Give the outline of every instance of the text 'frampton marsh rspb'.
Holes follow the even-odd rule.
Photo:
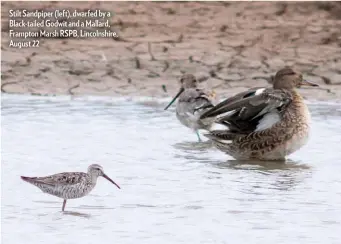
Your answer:
[[[111,20],[114,14],[110,11],[98,10],[87,10],[83,11],[75,9],[74,10],[66,9],[57,9],[52,11],[38,10],[12,9],[9,10],[8,29],[9,41],[8,46],[12,48],[37,48],[41,46],[41,39],[44,38],[117,38],[118,36],[111,26]]]

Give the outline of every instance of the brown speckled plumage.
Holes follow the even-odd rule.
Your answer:
[[[121,188],[105,174],[102,167],[97,164],[93,164],[88,167],[88,173],[78,172],[68,172],[60,173],[44,177],[30,177],[20,176],[23,180],[36,186],[44,192],[64,199],[62,210],[64,211],[65,205],[67,199],[73,199],[82,197],[88,194],[96,185],[98,176],[102,176],[114,184],[119,188]]]
[[[226,126],[227,130],[213,130],[207,135],[214,143],[216,147],[237,159],[248,160],[248,159],[269,160],[284,160],[286,156],[301,148],[307,141],[309,134],[310,113],[302,98],[295,88],[305,85],[318,86],[303,80],[301,74],[290,68],[284,68],[276,73],[273,88],[257,88],[241,93],[222,102],[203,114],[201,117],[206,118],[212,116],[217,116],[217,122]]]

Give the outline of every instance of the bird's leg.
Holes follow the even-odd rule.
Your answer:
[[[202,142],[202,141],[199,134],[198,130],[195,131],[198,138],[198,141],[201,142]]]
[[[62,211],[64,211],[66,203],[66,199],[64,199],[62,209]]]

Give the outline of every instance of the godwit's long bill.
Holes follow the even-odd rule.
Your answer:
[[[120,189],[119,185],[117,184],[104,173],[103,168],[97,164],[93,164],[88,167],[87,173],[79,172],[66,172],[52,175],[44,177],[30,177],[20,176],[23,180],[36,186],[42,190],[45,193],[64,199],[62,209],[64,211],[67,199],[71,199],[80,198],[88,194],[96,185],[98,176],[102,176],[103,177],[115,185]]]
[[[178,119],[182,124],[196,132],[199,141],[201,141],[198,131],[200,129],[208,130],[211,126],[214,119],[207,119],[203,120],[199,118],[202,113],[213,107],[213,105],[209,95],[202,90],[197,87],[197,80],[195,76],[191,74],[185,74],[180,78],[181,86],[179,91],[171,101],[165,108],[166,111],[178,98],[176,105],[176,115]]]

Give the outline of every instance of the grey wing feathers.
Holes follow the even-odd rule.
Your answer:
[[[201,115],[201,118],[211,117],[234,111],[234,113],[238,112],[241,119],[252,119],[258,116],[260,116],[274,109],[282,106],[287,104],[291,102],[291,98],[290,94],[284,90],[276,90],[269,88],[264,90],[261,94],[257,95],[248,95],[247,91],[225,100],[215,106]]]
[[[207,108],[212,108],[214,107],[212,103],[207,94],[200,90],[198,90],[198,96],[194,98],[196,102],[197,102],[199,106],[195,108],[195,111],[204,110],[209,109]]]
[[[216,122],[227,126],[231,132],[242,134],[247,134],[255,130],[260,119],[266,114],[272,111],[276,110],[281,114],[282,109],[290,103],[292,99],[290,93],[285,90],[282,90],[269,88],[263,90],[261,93],[256,95],[256,89],[254,89],[241,93],[222,102],[207,111],[201,115],[201,119],[214,116],[217,116]]]
[[[44,177],[37,177],[34,181],[44,184],[51,185],[51,186],[58,185],[69,185],[76,184],[80,183],[82,179],[86,176],[86,174],[82,172],[67,172],[65,173],[61,173],[48,176]]]
[[[252,88],[246,91],[239,93],[232,97],[228,98],[216,105],[212,109],[207,111],[203,114],[202,113],[201,118],[212,117],[222,113],[220,112],[221,108],[222,110],[226,104],[230,104],[241,100],[248,97],[253,96],[257,90],[262,89],[259,87],[255,87],[257,88]]]
[[[194,109],[194,112],[199,111],[205,109],[211,108],[214,106],[213,105],[208,96],[205,92],[200,89],[189,89],[184,92],[184,93],[180,98],[180,102],[185,103],[191,104],[192,109]]]

